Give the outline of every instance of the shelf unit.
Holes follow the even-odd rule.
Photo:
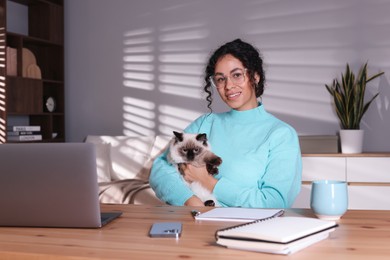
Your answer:
[[[7,128],[17,122],[26,122],[26,125],[40,125],[42,138],[41,142],[65,142],[64,93],[64,31],[63,0],[0,0],[0,123],[0,143],[11,142],[7,138]],[[28,35],[7,31],[7,5],[11,2],[28,9]],[[27,57],[22,53],[27,49],[35,56],[36,64],[40,70],[41,77],[33,78],[25,75],[23,63],[26,64]],[[16,75],[7,75],[7,61],[6,47],[17,49],[16,62]],[[56,100],[56,109],[52,112],[48,112],[45,108],[45,99],[50,96]]]
[[[303,166],[301,191],[293,205],[296,208],[310,208],[311,185],[314,180],[334,180],[347,181],[348,185],[349,209],[390,210],[390,203],[389,199],[390,193],[390,153],[385,153],[380,153],[343,154],[342,153],[334,154],[303,154],[302,157]]]

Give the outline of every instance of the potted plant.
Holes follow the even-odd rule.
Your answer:
[[[384,74],[384,72],[381,72],[369,77],[367,74],[367,61],[360,69],[356,78],[354,73],[350,68],[349,64],[347,62],[345,73],[341,75],[341,83],[337,78],[333,80],[332,85],[325,85],[326,88],[333,97],[336,113],[340,121],[342,130],[340,131],[341,147],[342,153],[362,153],[363,137],[364,132],[360,128],[360,123],[363,116],[368,109],[372,102],[380,93],[376,93],[366,104],[364,101],[367,83],[376,78]]]

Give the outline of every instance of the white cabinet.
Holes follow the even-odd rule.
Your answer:
[[[359,209],[382,210],[390,210],[390,183],[389,186],[376,186],[364,185],[366,186],[358,185],[348,185],[349,205],[349,209]]]
[[[390,157],[348,157],[347,160],[348,177],[348,181],[352,182],[383,183],[390,183]]]
[[[349,209],[383,209],[390,210],[390,154],[385,153],[379,154],[357,154],[353,155],[341,154],[335,154],[303,155],[302,160],[303,164],[302,181],[301,191],[293,205],[296,208],[310,208],[310,202],[311,182],[315,180],[325,179],[334,180],[343,180],[348,182]]]
[[[292,207],[295,208],[310,208],[310,201],[311,189],[311,185],[302,183],[301,188],[301,190],[294,203]]]
[[[346,158],[338,157],[302,157],[303,170],[302,175],[302,182],[308,181],[310,182],[314,180],[328,179],[329,180],[339,180],[346,181]]]

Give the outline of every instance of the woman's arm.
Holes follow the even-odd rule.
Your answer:
[[[166,157],[167,151],[166,151],[154,160],[149,179],[150,184],[152,188],[156,193],[157,197],[169,204],[174,205],[184,205],[186,201],[192,197],[193,193],[185,183],[175,167],[168,162]]]

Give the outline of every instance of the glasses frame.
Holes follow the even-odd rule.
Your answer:
[[[246,74],[248,69],[246,68],[243,69],[239,68],[237,69],[243,70],[243,82],[239,83],[235,83],[234,80],[233,81],[231,77],[232,75],[227,76],[223,75],[223,76],[226,80],[225,79],[225,83],[223,87],[218,87],[214,82],[213,77],[215,77],[215,74],[210,76],[209,75],[209,79],[208,77],[210,83],[214,88],[218,89],[225,88],[227,84],[227,78],[230,78],[228,79],[234,83],[232,84],[240,84],[244,82],[245,82],[246,78]]]

